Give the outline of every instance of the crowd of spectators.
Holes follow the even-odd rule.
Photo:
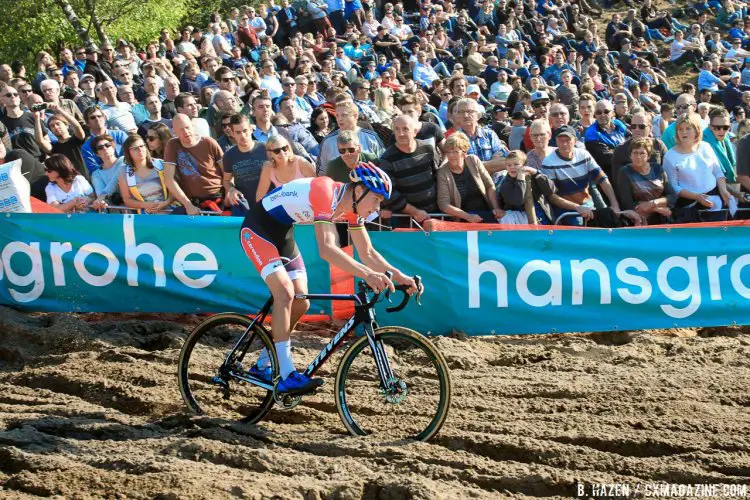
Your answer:
[[[750,23],[746,3],[738,0],[711,0],[659,9],[653,0],[624,0],[622,8],[606,0],[444,0],[389,2],[367,0],[268,0],[259,7],[243,6],[212,15],[207,25],[162,30],[158,38],[139,48],[124,40],[36,54],[34,69],[17,62],[0,63],[0,163],[19,160],[35,196],[65,212],[125,208],[142,213],[199,214],[202,210],[239,216],[276,186],[297,178],[324,175],[342,182],[359,162],[374,162],[392,176],[394,191],[381,218],[395,227],[412,219],[423,226],[437,215],[469,223],[552,224],[615,226],[723,220],[742,217],[750,188]],[[673,88],[667,74],[688,74],[693,81]]]

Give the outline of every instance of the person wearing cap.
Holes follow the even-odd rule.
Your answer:
[[[482,100],[486,102],[484,98],[481,93],[480,86],[475,84],[471,84],[467,86],[466,97],[474,100],[477,104],[479,109],[480,115],[484,115],[486,111],[486,107],[482,104]]]
[[[531,119],[535,120],[541,119],[544,120],[548,120],[550,102],[550,98],[548,93],[544,91],[538,91],[531,94],[530,100],[534,115]],[[527,128],[524,138],[524,146],[526,151],[530,151],[534,146],[530,134],[531,133],[530,128]]]
[[[593,183],[603,192],[609,202],[609,206],[616,215],[620,213],[619,204],[607,176],[587,150],[574,147],[577,137],[575,129],[569,125],[565,125],[558,130],[556,142],[557,149],[551,152],[542,162],[541,172],[553,181],[557,190],[557,194],[550,197],[550,201],[554,207],[555,217],[567,212],[578,212],[580,217],[567,217],[561,221],[563,225],[582,226],[585,220],[590,220],[594,218],[594,205],[592,196],[590,192],[590,187]],[[634,214],[624,214],[632,217]],[[638,219],[637,213],[634,219]]]
[[[117,43],[116,47],[118,55],[115,57],[119,60],[125,63],[127,68],[129,69],[134,77],[141,75],[141,69],[140,69],[142,62],[140,58],[135,53],[133,46],[125,40],[121,39]]]
[[[110,79],[110,78],[102,69],[98,62],[99,50],[96,46],[92,44],[85,49],[86,63],[83,72],[85,74],[89,74],[93,75],[97,84],[101,83]]]
[[[597,103],[595,107],[595,123],[590,126],[586,131],[584,138],[585,147],[594,159],[598,165],[605,169],[605,172],[609,175],[607,171],[611,166],[613,152],[615,147],[625,142],[628,133],[626,125],[621,121],[615,118],[614,111],[614,106],[612,102],[607,100],[602,100]]]
[[[729,76],[729,80],[723,90],[723,94],[722,98],[724,106],[727,110],[730,110],[737,106],[741,105],[743,92],[750,90],[750,86],[742,85],[741,82],[741,74],[735,70]]]
[[[479,105],[473,98],[462,98],[456,105],[453,114],[455,129],[466,134],[470,141],[469,153],[477,156],[483,163],[486,169],[491,173],[498,172],[504,168],[505,158],[509,150],[493,130],[489,127],[479,125],[480,112]]]

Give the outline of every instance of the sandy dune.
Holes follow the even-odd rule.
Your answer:
[[[223,420],[186,415],[176,382],[176,361],[182,341],[196,319],[176,315],[151,321],[124,316],[40,314],[28,315],[0,307],[0,498],[61,495],[70,498],[362,498],[473,498],[574,496],[577,482],[645,484],[652,482],[748,484],[750,477],[750,337],[741,328],[660,332],[489,338],[450,337],[435,340],[452,368],[454,392],[452,411],[442,431],[431,443],[402,443],[347,436],[333,405],[331,370],[336,367],[337,357],[323,369],[328,381],[323,390],[292,411],[275,410],[258,426],[245,426]],[[307,361],[327,342],[326,332],[306,332],[295,339],[297,359]]]

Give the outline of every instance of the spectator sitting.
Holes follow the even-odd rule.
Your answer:
[[[609,174],[606,170],[607,166],[611,168],[613,151],[615,147],[625,142],[627,131],[626,125],[621,121],[613,118],[614,107],[610,101],[602,100],[597,103],[595,107],[595,116],[596,122],[588,128],[584,136],[585,146],[588,151],[597,165],[602,165],[605,169],[605,173]]]
[[[675,122],[677,131],[675,147],[669,150],[664,159],[663,166],[671,185],[679,198],[675,203],[676,219],[682,222],[694,222],[701,219],[697,212],[700,209],[719,210],[728,204],[730,195],[727,189],[726,180],[717,158],[710,145],[702,140],[702,124],[697,114],[692,113],[682,116]],[[719,220],[724,217],[711,216],[708,218]]]
[[[544,159],[548,157],[556,148],[549,145],[552,143],[552,131],[548,120],[544,119],[538,119],[531,122],[531,125],[529,126],[531,139],[534,147],[528,154],[526,158],[526,163],[532,170],[541,170]]]
[[[314,166],[303,158],[295,155],[287,139],[280,135],[276,135],[269,138],[265,145],[269,159],[263,167],[257,189],[255,199],[257,203],[271,190],[268,188],[277,188],[282,185],[297,179],[316,176]]]
[[[154,159],[163,159],[164,155],[164,149],[167,143],[173,136],[169,128],[164,123],[156,123],[150,125],[147,129],[144,137],[149,151],[149,155]]]
[[[358,135],[362,151],[375,154],[379,156],[383,153],[383,146],[381,140],[374,131],[358,127],[357,122],[359,115],[356,105],[350,100],[340,102],[336,104],[336,113],[339,129],[328,135],[321,144],[320,153],[316,161],[316,169],[319,176],[328,163],[339,156],[336,140],[336,136],[343,130],[354,130]]]
[[[636,211],[644,224],[666,224],[671,214],[670,206],[676,201],[666,175],[659,162],[652,161],[654,143],[650,137],[638,137],[629,142],[630,163],[618,170],[617,193],[623,209]]]
[[[318,107],[314,109],[311,118],[311,124],[308,130],[310,131],[318,144],[321,144],[323,140],[330,132],[330,120],[328,114],[325,109]],[[376,95],[377,97],[377,90]]]
[[[437,210],[437,193],[435,179],[438,159],[434,148],[424,143],[418,143],[416,139],[418,124],[414,118],[408,115],[401,115],[394,119],[394,133],[396,142],[382,154],[379,166],[389,175],[393,183],[391,198],[387,203],[386,208],[394,212],[407,214],[426,229],[431,227],[429,214]],[[393,222],[398,225],[398,220]]]
[[[119,204],[120,198],[118,183],[119,176],[124,170],[124,163],[123,159],[115,154],[114,140],[106,134],[97,136],[90,142],[93,149],[102,162],[101,167],[91,174],[92,183],[97,199],[106,201],[109,204]]]
[[[145,106],[137,101],[132,86],[122,86],[117,88],[117,97],[120,102],[128,106],[137,126],[140,126],[149,117],[149,113]]]
[[[618,172],[621,167],[631,162],[631,158],[630,151],[632,143],[637,139],[649,139],[653,145],[649,148],[650,156],[647,162],[661,164],[664,156],[668,150],[664,144],[659,139],[653,138],[651,134],[652,126],[652,122],[651,115],[644,111],[640,111],[632,116],[631,121],[631,137],[622,144],[615,148],[612,155],[610,182],[613,184],[613,188],[617,191],[617,183],[619,180],[619,176]]]
[[[125,206],[135,209],[140,213],[156,214],[168,208],[175,199],[169,192],[164,179],[164,166],[162,160],[152,157],[148,148],[139,135],[130,135],[123,146],[124,155],[123,159],[124,167],[118,178],[119,191],[122,196]],[[166,127],[160,124],[156,127]],[[148,132],[154,134],[154,130]]]
[[[336,136],[337,144],[340,156],[329,162],[325,170],[325,176],[329,177],[338,182],[348,182],[350,169],[352,170],[361,163],[376,162],[378,158],[376,154],[362,152],[358,136],[355,131],[346,130],[341,132]]]
[[[201,137],[210,138],[211,134],[210,127],[206,120],[198,117],[199,109],[195,96],[191,94],[185,93],[180,93],[175,99],[175,105],[176,111],[189,117],[193,124],[193,130]]]
[[[457,130],[463,132],[467,135],[470,144],[468,152],[478,157],[490,173],[494,173],[504,168],[505,157],[508,152],[507,146],[501,142],[493,130],[488,127],[479,126],[479,118],[480,114],[477,101],[469,98],[462,98],[457,104],[454,110],[454,117]]]
[[[507,173],[498,177],[497,185],[500,207],[505,212],[499,223],[504,224],[517,224],[546,225],[552,223],[551,209],[548,200],[557,192],[554,183],[546,176],[535,169],[525,166],[526,156],[523,152],[515,150],[509,153],[506,159]]]
[[[594,218],[594,205],[589,189],[592,184],[600,186],[610,203],[610,207],[616,215],[620,213],[618,201],[606,175],[594,160],[590,153],[583,149],[574,147],[577,137],[574,129],[569,125],[561,128],[558,132],[556,140],[557,148],[544,159],[541,171],[554,182],[558,194],[549,198],[555,208],[554,213],[556,217],[567,212],[577,212],[580,216],[563,220],[563,224],[568,225],[582,226],[585,222]],[[636,214],[624,214],[635,220],[640,219]]]
[[[61,154],[54,154],[45,160],[45,169],[49,182],[45,190],[47,203],[66,213],[87,211],[91,208],[98,209],[104,207],[104,202],[96,200],[93,188],[84,177],[77,172],[69,160]]]
[[[728,191],[734,196],[740,199],[745,198],[740,192],[740,186],[737,179],[736,168],[736,160],[734,148],[729,137],[729,131],[731,126],[729,114],[727,110],[723,108],[716,108],[709,113],[710,126],[703,131],[702,140],[710,145],[714,152],[718,160],[726,180]]]
[[[108,80],[96,85],[96,94],[100,102],[99,106],[107,118],[107,127],[113,129],[120,130],[126,133],[137,133],[137,126],[135,120],[130,110],[130,105],[117,101],[117,89],[112,81]]]
[[[499,208],[494,184],[489,174],[477,156],[467,155],[469,147],[469,141],[467,136],[461,132],[456,132],[447,139],[444,146],[446,161],[437,171],[437,203],[440,211],[452,216],[456,219],[474,223],[487,222],[491,223],[496,222],[504,215]]]

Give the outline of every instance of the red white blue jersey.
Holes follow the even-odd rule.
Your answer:
[[[309,177],[294,180],[278,187],[266,195],[260,202],[265,211],[276,220],[283,224],[290,225],[295,223],[316,222],[333,222],[333,216],[345,192],[345,184],[337,182],[328,177]],[[341,217],[351,225],[361,225],[362,221],[356,214],[349,211]]]

